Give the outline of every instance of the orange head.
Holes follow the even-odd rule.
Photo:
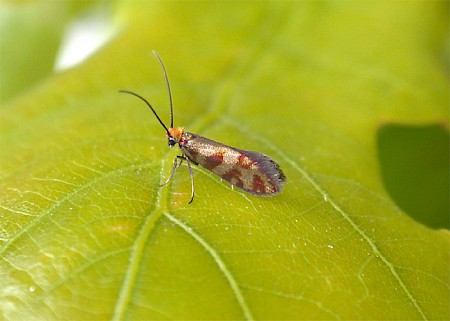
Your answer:
[[[184,128],[180,127],[176,128],[170,128],[168,129],[166,134],[168,138],[168,146],[171,147],[180,142],[182,137],[184,134]]]

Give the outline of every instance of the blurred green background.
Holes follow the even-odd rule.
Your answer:
[[[449,136],[447,127],[437,126],[411,126],[389,125],[380,129],[378,136],[380,163],[384,183],[393,200],[407,213],[416,220],[432,228],[449,228],[449,185],[449,163]]]

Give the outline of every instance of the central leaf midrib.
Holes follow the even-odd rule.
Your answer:
[[[250,48],[255,48],[246,60],[241,60],[230,73],[230,77],[218,87],[215,102],[211,104],[211,108],[201,117],[187,128],[188,131],[196,132],[194,129],[198,131],[202,128],[209,126],[224,114],[233,96],[238,92],[237,79],[243,79],[251,74],[249,70],[256,67],[255,61],[258,61],[257,57],[264,51],[263,49],[268,40],[274,38],[288,19],[286,19],[287,10],[283,10],[279,15],[273,15],[274,19],[261,24],[261,28],[258,32],[258,36],[251,39],[256,39]],[[170,207],[170,204],[164,202],[168,200],[167,193],[168,188],[162,188],[158,194],[157,203],[154,210],[148,217],[136,240],[130,260],[131,264],[127,271],[119,298],[113,316],[112,320],[122,320],[127,310],[127,306],[131,298],[131,294],[133,290],[138,270],[143,254],[143,248],[146,241],[153,229],[156,222],[163,214],[187,232],[190,230],[185,228],[183,223],[170,214],[164,212],[162,208]],[[244,298],[238,285],[233,276],[224,263],[211,246],[198,235],[193,233],[189,233],[193,238],[203,246],[215,261],[227,280],[246,319],[253,320],[253,316]],[[162,173],[167,173],[170,169],[166,166],[162,166]],[[169,150],[164,157],[164,160],[170,154]],[[163,161],[163,165],[168,163]],[[285,5],[285,9],[289,8]]]

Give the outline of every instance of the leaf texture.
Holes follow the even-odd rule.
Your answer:
[[[432,320],[449,318],[449,235],[447,230],[434,231],[414,221],[392,202],[381,180],[376,141],[377,130],[386,123],[419,124],[445,123],[448,119],[448,80],[442,60],[448,20],[445,2],[234,2],[117,2],[114,12],[121,30],[109,44],[76,68],[47,78],[1,107],[0,308],[1,320],[53,320],[270,319],[285,320],[313,319]],[[159,65],[150,52],[155,48],[164,60],[172,86],[176,126],[237,148],[259,151],[277,160],[289,180],[281,194],[271,198],[259,198],[232,188],[207,170],[194,166],[196,197],[189,206],[190,180],[186,166],[182,166],[166,188],[157,187],[168,178],[177,149],[168,149],[163,130],[143,103],[117,92],[122,89],[135,91],[148,98],[165,123],[170,121],[167,93]]]

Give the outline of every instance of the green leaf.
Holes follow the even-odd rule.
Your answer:
[[[52,74],[55,59],[64,33],[65,27],[70,17],[89,5],[89,2],[48,2],[31,1],[23,4],[17,1],[15,2],[0,2],[0,57],[0,84],[0,102],[4,103],[15,96],[20,94],[37,83],[44,78]]]
[[[0,283],[0,316],[5,320],[261,319],[449,319],[449,230],[434,230],[416,222],[395,204],[384,185],[378,157],[377,132],[385,124],[448,124],[448,75],[445,46],[448,35],[448,5],[444,2],[116,2],[115,19],[121,30],[110,43],[78,67],[50,77],[2,105],[1,128]],[[179,168],[169,186],[158,188],[167,178],[178,150],[168,149],[163,129],[145,105],[133,97],[117,93],[122,89],[132,90],[148,98],[165,123],[169,122],[167,93],[160,67],[150,52],[154,48],[163,58],[170,78],[174,100],[175,126],[185,126],[187,130],[232,146],[268,154],[280,164],[288,179],[283,192],[273,198],[259,198],[234,189],[202,167],[194,167],[196,197],[189,206],[190,180],[186,165]]]
[[[378,136],[380,163],[386,188],[395,200],[397,204],[414,218],[423,223],[434,228],[449,228],[450,224],[448,195],[450,195],[449,184],[450,162],[448,148],[450,142],[448,130],[440,126],[408,126],[388,125],[380,128]]]

